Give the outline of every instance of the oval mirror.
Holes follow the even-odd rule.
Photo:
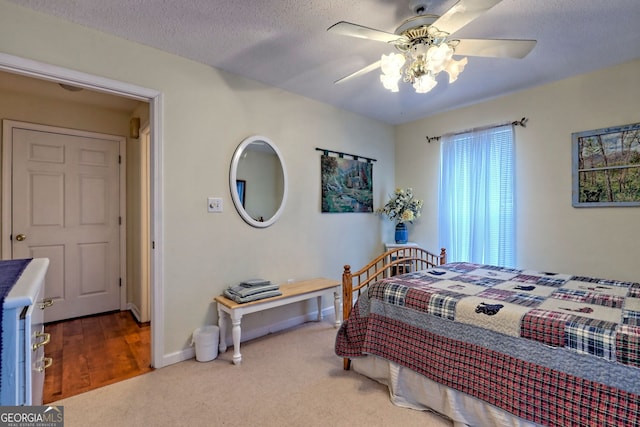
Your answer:
[[[272,225],[282,213],[286,201],[288,184],[284,161],[277,147],[267,138],[263,136],[251,136],[242,141],[235,151],[232,160],[230,171],[230,190],[235,207],[242,218],[249,224],[255,227],[263,228]]]

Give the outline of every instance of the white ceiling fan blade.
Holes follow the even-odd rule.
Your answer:
[[[537,44],[536,40],[516,40],[504,39],[500,40],[482,39],[461,39],[455,49],[455,55],[506,58],[524,58],[533,48]]]
[[[439,30],[452,34],[461,28],[477,18],[492,7],[501,2],[503,0],[460,0],[443,15],[432,24],[434,26]]]
[[[342,35],[385,42],[388,43],[393,43],[399,41],[406,41],[406,38],[395,34],[382,31],[351,23],[344,21],[340,21],[327,29],[327,31]]]
[[[381,61],[379,60],[361,69],[334,82],[336,84],[344,83],[344,82],[353,78],[358,77],[374,70],[380,67]]]

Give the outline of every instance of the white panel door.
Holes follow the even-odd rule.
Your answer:
[[[42,257],[49,258],[50,264],[46,279],[45,296],[54,299],[54,305],[45,311],[45,321],[49,322],[120,309],[120,272],[119,141],[102,135],[71,131],[67,134],[63,129],[41,127],[32,129],[13,128],[12,135],[13,170],[12,175],[12,258]]]

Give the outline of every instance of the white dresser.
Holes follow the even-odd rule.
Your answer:
[[[394,249],[400,249],[396,256],[392,257],[392,260],[401,259],[405,256],[405,252],[402,249],[418,248],[420,246],[414,242],[407,242],[402,244],[398,243],[385,243],[385,252]],[[392,268],[392,276],[400,274],[408,273],[415,270],[415,263],[411,262],[406,263],[399,263]],[[406,256],[410,256],[410,251],[407,251]]]
[[[405,243],[385,243],[385,250],[387,251],[392,249],[401,248],[409,248],[413,247],[418,248],[419,246],[417,243],[413,242],[409,242]]]
[[[30,261],[18,280],[6,296],[3,307],[2,330],[1,338],[2,342],[2,357],[0,393],[0,405],[7,406],[32,405],[42,405],[42,396],[44,380],[44,371],[51,363],[51,359],[44,358],[44,345],[49,342],[49,335],[44,332],[43,317],[43,310],[50,305],[51,301],[44,301],[44,281],[49,262],[47,258],[37,258]]]

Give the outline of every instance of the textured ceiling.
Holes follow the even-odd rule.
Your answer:
[[[393,124],[406,122],[515,91],[640,58],[640,0],[504,0],[456,33],[458,38],[496,38],[535,39],[539,43],[524,60],[469,57],[466,69],[452,85],[443,80],[428,94],[415,94],[411,85],[401,83],[400,93],[392,93],[382,88],[377,70],[337,86],[333,82],[379,59],[381,54],[394,52],[394,48],[384,43],[341,36],[325,31],[328,27],[342,20],[393,33],[400,23],[413,15],[408,0],[81,0],[9,0],[13,3],[200,62],[348,110]],[[456,0],[432,0],[426,13],[441,15],[455,4]]]

